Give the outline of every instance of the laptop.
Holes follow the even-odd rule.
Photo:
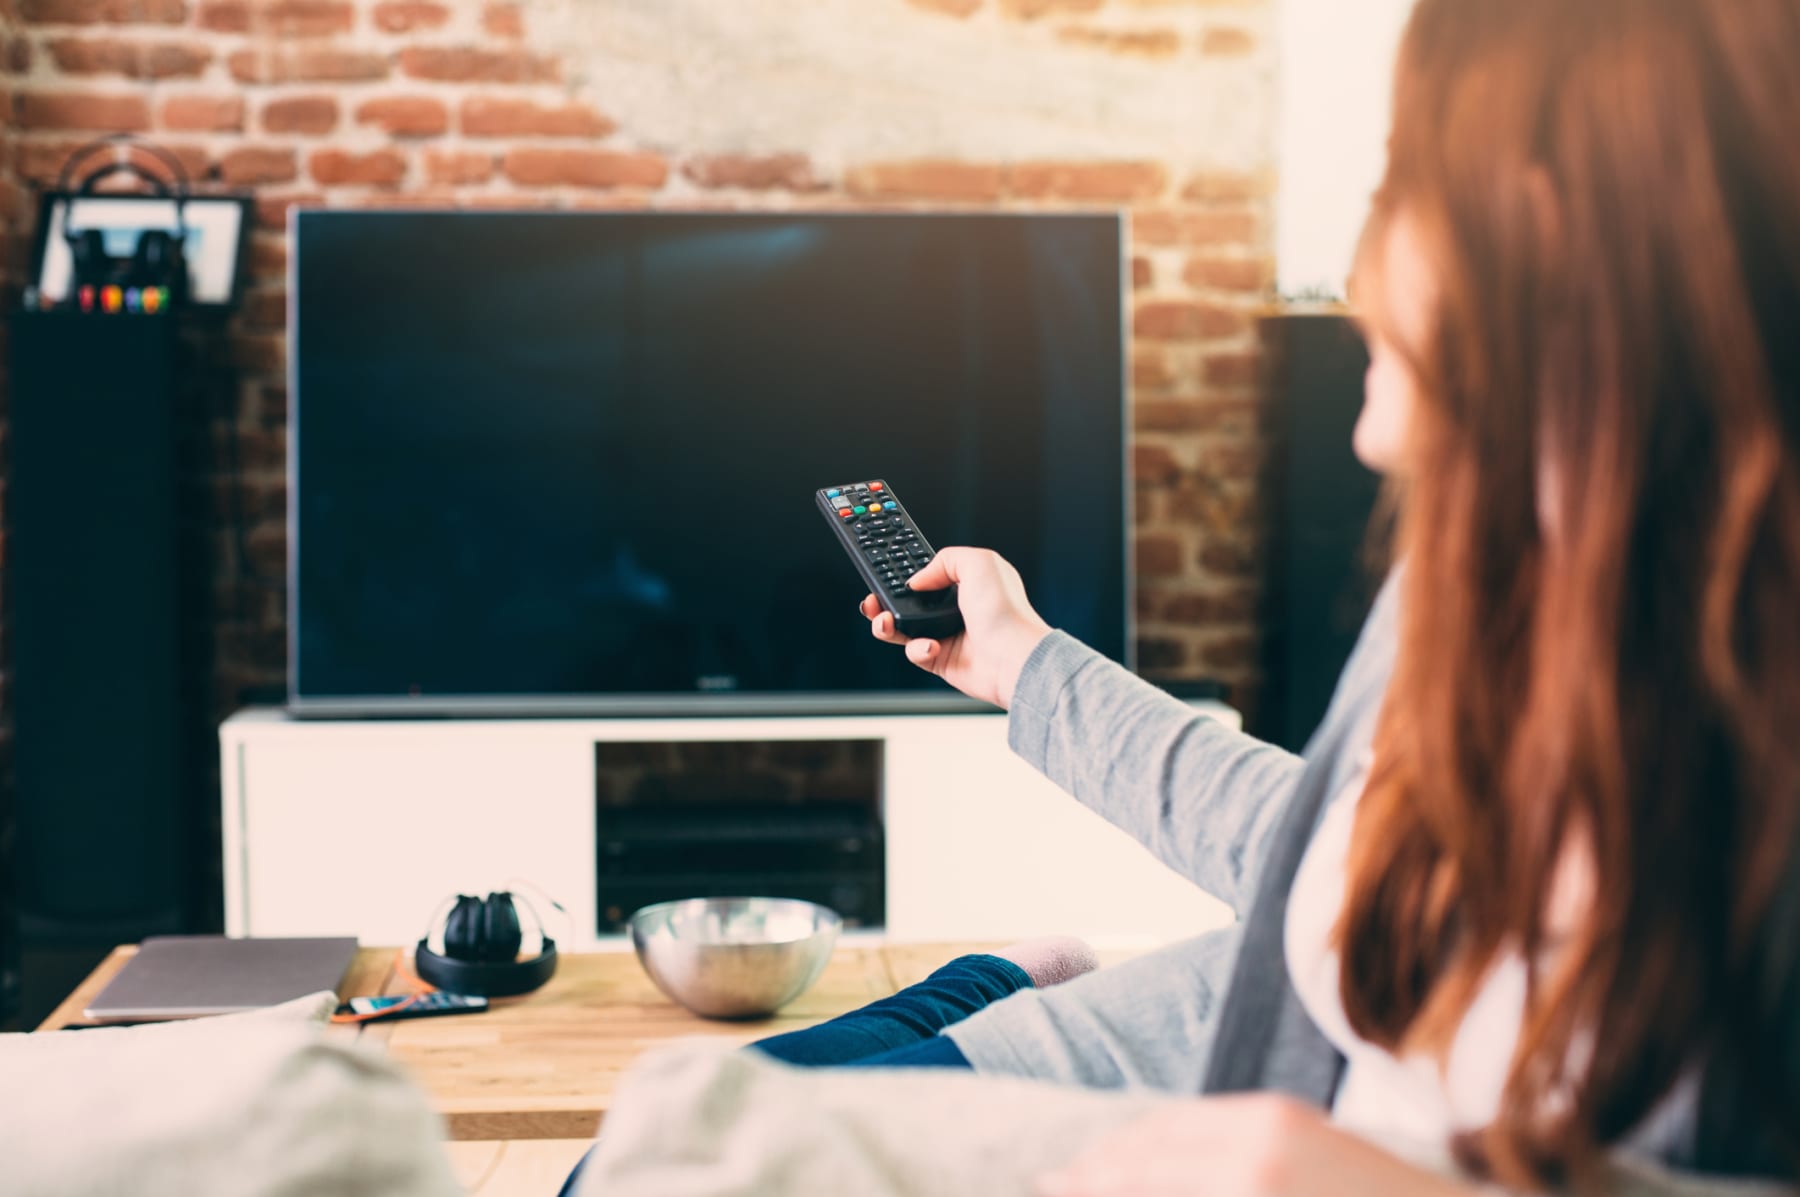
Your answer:
[[[87,1018],[97,1020],[191,1018],[267,1007],[323,990],[337,990],[353,960],[359,943],[355,937],[303,938],[231,938],[215,936],[164,936],[147,938],[135,955],[83,1011]]]

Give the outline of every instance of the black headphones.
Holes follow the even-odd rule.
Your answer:
[[[441,925],[432,929],[415,947],[415,967],[420,978],[437,989],[460,994],[499,997],[522,995],[543,986],[556,973],[557,950],[534,906],[524,903],[536,923],[537,953],[523,960],[518,958],[524,935],[512,893],[499,890],[482,899],[469,895],[457,895]],[[433,937],[441,939],[441,949],[431,947]]]
[[[72,258],[71,302],[82,287],[167,287],[170,307],[186,304],[191,278],[184,254],[188,235],[184,209],[191,182],[178,157],[154,144],[134,140],[128,133],[101,138],[76,150],[62,166],[56,189],[72,198],[64,207],[64,237]],[[140,233],[131,256],[117,259],[107,253],[101,229],[72,229],[67,222],[73,211],[73,199],[93,196],[100,181],[125,174],[148,184],[156,196],[171,200],[174,208],[176,230],[147,229]],[[109,147],[114,159],[89,173],[71,190],[78,165]],[[156,159],[168,173],[168,179],[140,165],[128,156],[135,150]]]

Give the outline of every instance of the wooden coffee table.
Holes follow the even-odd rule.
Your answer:
[[[331,1027],[327,1033],[380,1044],[409,1071],[445,1119],[451,1157],[463,1183],[476,1194],[535,1193],[549,1197],[591,1141],[621,1075],[643,1051],[674,1039],[701,1034],[742,1043],[817,1023],[898,991],[956,956],[991,944],[840,946],[815,987],[772,1019],[741,1023],[712,1022],[691,1015],[658,992],[629,951],[563,956],[556,977],[540,991],[520,998],[496,1000],[488,1013]],[[361,948],[342,986],[344,997],[412,992],[396,949]],[[39,1028],[43,1032],[85,1022],[81,1012],[137,948],[117,947]]]

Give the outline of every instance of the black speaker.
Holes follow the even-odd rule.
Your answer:
[[[1355,459],[1351,436],[1361,408],[1368,355],[1362,338],[1346,316],[1334,314],[1273,316],[1262,324],[1262,337],[1269,364],[1272,449],[1266,486],[1272,515],[1263,616],[1263,690],[1251,731],[1297,753],[1321,721],[1373,597],[1376,583],[1368,564],[1369,527],[1379,497],[1380,479]]]
[[[92,316],[60,311],[19,313],[12,318],[5,557],[5,618],[11,646],[16,888],[22,930],[28,942],[117,942],[191,928],[198,819],[209,800],[195,754],[195,727],[204,728],[206,646],[194,643],[193,586],[208,581],[183,522],[184,427],[178,388],[179,331],[168,317]]]

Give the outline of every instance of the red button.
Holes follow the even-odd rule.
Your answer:
[[[846,519],[853,518],[854,512],[848,509],[843,509],[839,513],[841,517]]]
[[[880,482],[875,482],[870,484],[870,491],[880,491],[884,489],[884,484]]]

